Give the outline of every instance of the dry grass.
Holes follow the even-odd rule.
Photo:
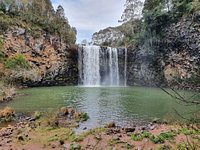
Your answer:
[[[10,117],[14,115],[15,113],[14,109],[10,108],[11,107],[7,107],[2,110],[0,110],[0,118],[5,117]]]
[[[4,85],[2,82],[0,85],[0,102],[3,101],[11,100],[16,93],[16,90],[14,86],[10,85]]]

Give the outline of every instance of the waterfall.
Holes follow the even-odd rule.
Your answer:
[[[126,82],[127,62],[127,50],[123,48],[124,52],[124,56],[119,56],[119,53],[117,48],[113,48],[109,47],[105,48],[101,48],[100,46],[80,46],[78,52],[79,52],[78,63],[79,61],[78,67],[79,65],[79,85],[90,86],[126,86]],[[121,57],[124,58],[124,64],[122,69],[125,73],[120,73],[119,60]],[[123,83],[122,85],[120,81],[120,79]],[[123,81],[124,78],[124,83]]]
[[[83,69],[80,70],[84,71],[82,73],[83,82],[83,85],[88,86],[96,86],[100,85],[100,76],[99,55],[99,47],[97,46],[86,46],[83,48],[82,55],[83,55],[82,59],[82,63]]]
[[[78,81],[79,85],[84,84],[82,83],[83,79],[83,66],[82,68],[83,63],[83,59],[82,58],[83,52],[81,48],[78,48],[78,64],[79,76],[79,80]]]
[[[124,86],[127,86],[127,49],[125,47],[125,51],[124,64]]]
[[[108,48],[109,54],[109,61],[110,77],[110,86],[119,86],[119,72],[118,57],[118,53],[116,48],[109,48],[111,47]]]

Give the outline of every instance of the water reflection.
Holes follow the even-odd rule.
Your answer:
[[[13,107],[18,112],[32,112],[37,110],[40,111],[46,111],[49,109],[53,109],[55,110],[63,106],[72,107],[80,111],[87,112],[91,118],[82,126],[93,127],[106,124],[108,122],[115,121],[119,126],[124,126],[144,123],[154,118],[160,118],[162,119],[170,114],[175,115],[173,108],[175,108],[180,112],[184,114],[189,114],[189,111],[193,111],[198,108],[192,107],[188,107],[181,105],[177,104],[172,98],[160,90],[152,88],[132,87],[127,88],[121,87],[115,88],[97,87],[99,88],[90,87],[92,88],[76,87],[47,87],[43,88],[35,88],[27,89],[20,92],[27,95],[25,96],[19,97],[15,100],[10,102],[6,104],[1,105],[0,107],[4,107],[7,105]]]

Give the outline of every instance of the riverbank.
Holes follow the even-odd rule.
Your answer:
[[[82,122],[87,121],[88,117],[86,113],[77,112],[70,108],[66,108],[64,107],[59,110],[60,111],[43,114],[36,112],[30,117],[23,117],[16,123],[3,128],[0,131],[0,150],[16,150],[20,149],[29,150],[49,150],[54,149],[58,150],[63,149],[67,150],[92,149],[134,149],[181,149],[196,149],[200,148],[199,142],[200,140],[200,125],[175,125],[151,123],[145,126],[134,126],[127,128],[117,127],[114,122],[104,126],[104,127],[87,130],[87,127],[83,129],[81,133],[76,133],[76,128],[80,126]]]

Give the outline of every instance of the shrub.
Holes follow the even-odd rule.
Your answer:
[[[5,54],[4,53],[0,51],[0,61],[4,59],[5,58]]]
[[[14,95],[15,95],[16,91],[16,90],[13,86],[9,85],[6,86],[2,84],[0,84],[0,94],[1,98],[0,96],[0,101],[4,101],[11,100]]]
[[[10,108],[11,107],[7,107],[2,110],[0,110],[0,123],[5,122],[9,122],[13,121],[15,117],[15,113],[14,109]]]
[[[16,57],[8,58],[5,64],[5,67],[9,69],[23,68],[28,69],[30,68],[30,65],[29,64],[22,54],[17,54],[19,55],[14,56]]]
[[[157,136],[151,135],[150,138],[151,141],[156,144],[160,143],[161,144],[165,142],[165,140],[172,140],[174,138],[175,134],[171,132],[166,132],[162,133],[159,133],[161,134]]]
[[[151,134],[150,132],[145,132],[141,133],[136,133],[131,135],[131,139],[135,141],[140,141],[144,139],[144,138],[148,138],[152,135]]]
[[[33,115],[33,118],[36,120],[40,119],[42,115],[41,112],[37,111],[35,111]]]
[[[165,140],[172,140],[174,138],[175,134],[171,132],[165,132],[161,133],[157,136],[153,135],[149,132],[144,132],[142,133],[136,133],[131,135],[131,139],[135,141],[141,141],[145,138],[149,138],[152,142],[156,144],[160,143],[161,144],[165,142]]]

